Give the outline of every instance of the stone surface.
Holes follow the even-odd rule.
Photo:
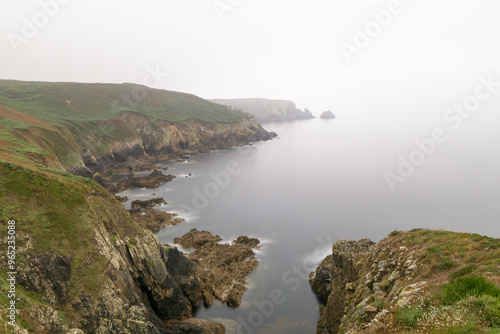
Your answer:
[[[333,119],[337,117],[329,110],[324,112],[323,112],[320,117],[322,119]]]
[[[148,207],[144,209],[137,208],[129,210],[131,217],[136,221],[138,225],[145,229],[155,232],[167,226],[179,224],[185,220],[178,217],[178,214],[174,213],[170,213],[160,210]]]
[[[172,175],[165,175],[159,170],[156,169],[147,176],[134,176],[134,174],[130,174],[123,180],[118,183],[119,184],[109,186],[108,190],[113,193],[118,193],[127,189],[138,188],[146,188],[150,189],[159,188],[160,184],[172,181],[176,177]]]

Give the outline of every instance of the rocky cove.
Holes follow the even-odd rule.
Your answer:
[[[249,142],[274,137],[249,116],[229,114],[211,123],[210,118],[229,111],[209,104],[187,110],[199,116],[181,120],[169,98],[161,102],[152,90],[147,113],[123,110],[102,116],[120,85],[84,86],[98,100],[105,99],[104,107],[94,112],[73,94],[71,106],[61,102],[53,108],[63,108],[56,120],[28,107],[29,115],[11,107],[23,107],[24,99],[0,108],[2,119],[0,178],[1,221],[16,219],[18,290],[18,333],[208,333],[212,332],[295,333],[384,330],[424,330],[435,317],[433,309],[457,311],[460,307],[482,307],[484,318],[477,316],[473,323],[479,331],[494,325],[495,289],[490,295],[468,296],[450,304],[438,290],[415,290],[413,284],[450,287],[462,284],[495,282],[498,271],[498,240],[477,235],[425,229],[407,232],[392,231],[388,242],[383,238],[387,231],[419,226],[470,231],[470,221],[475,221],[474,231],[496,236],[495,220],[496,198],[486,191],[475,193],[475,200],[442,196],[457,179],[490,189],[495,179],[485,184],[470,175],[449,173],[450,181],[433,185],[437,196],[421,196],[422,174],[417,174],[402,192],[393,196],[379,179],[386,167],[381,161],[391,161],[398,154],[377,141],[360,141],[354,130],[362,127],[359,119],[340,118],[334,122],[310,120],[279,125],[280,140]],[[204,192],[221,172],[228,172],[229,180],[214,193]],[[117,198],[105,189],[112,174],[123,174],[123,183],[117,183]],[[413,299],[398,306],[397,301],[407,294],[420,296],[427,291],[421,310]],[[334,243],[338,239],[359,239],[365,237],[383,241],[374,245],[371,241]],[[9,89],[2,99],[22,97],[22,91]],[[163,105],[162,113],[170,113],[168,122],[150,110]],[[200,206],[193,203],[200,191],[208,199]],[[4,321],[6,298],[2,293],[0,321]],[[71,94],[72,84],[61,85],[64,95]],[[194,246],[187,252],[173,244]],[[368,121],[362,131],[374,131]],[[427,210],[438,202],[440,210]],[[208,118],[210,108],[220,108]],[[476,212],[486,213],[477,221]],[[332,254],[317,267],[327,253]]]

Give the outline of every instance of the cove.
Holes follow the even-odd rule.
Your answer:
[[[351,239],[370,238],[377,241],[395,229],[405,230],[419,227],[477,233],[496,237],[500,234],[497,226],[500,177],[498,169],[479,170],[464,167],[468,162],[461,160],[461,154],[472,148],[452,146],[458,142],[452,137],[410,177],[393,192],[387,184],[383,174],[397,166],[397,157],[405,152],[404,142],[410,147],[416,138],[412,132],[405,133],[405,119],[397,126],[383,126],[373,127],[371,121],[354,117],[331,120],[318,119],[288,123],[265,125],[266,129],[277,132],[280,137],[271,141],[255,143],[251,146],[195,155],[186,162],[164,162],[176,179],[153,190],[136,189],[123,192],[130,200],[163,197],[168,203],[163,209],[170,212],[178,212],[187,222],[162,229],[156,234],[162,242],[172,244],[175,237],[181,236],[193,228],[210,231],[230,241],[240,235],[260,238],[264,244],[258,252],[259,265],[249,278],[250,284],[240,308],[234,309],[218,304],[208,308],[201,307],[196,310],[196,317],[223,322],[230,331],[242,333],[314,333],[319,315],[318,303],[308,284],[308,275],[331,250],[332,244],[338,239]],[[491,156],[492,163],[497,164],[499,157]]]

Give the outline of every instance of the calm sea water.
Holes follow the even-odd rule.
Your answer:
[[[427,156],[414,153],[420,147],[414,142],[429,139],[434,126],[415,129],[414,119],[402,118],[392,125],[381,126],[381,120],[351,117],[332,120],[318,119],[281,124],[269,124],[264,127],[279,133],[278,139],[242,148],[235,148],[193,156],[189,162],[164,162],[178,178],[154,190],[138,189],[122,192],[132,200],[162,196],[169,203],[160,209],[178,213],[188,221],[179,225],[163,229],[157,235],[162,242],[172,243],[174,238],[194,228],[207,230],[230,241],[242,234],[262,239],[262,247],[258,250],[259,266],[249,277],[250,284],[241,308],[233,309],[217,304],[209,308],[199,307],[195,317],[220,321],[228,325],[228,332],[245,333],[314,333],[319,315],[318,303],[308,284],[307,275],[330,252],[332,243],[339,239],[358,239],[367,237],[377,241],[396,228],[402,230],[420,227],[479,233],[500,238],[499,218],[500,214],[500,158],[481,144],[481,137],[475,137],[476,145],[467,136],[471,130],[464,128],[461,136],[444,127],[447,140],[427,147]],[[408,160],[411,155],[415,164],[413,171],[405,170],[404,177],[391,189],[384,175],[388,172],[398,174],[399,157]]]

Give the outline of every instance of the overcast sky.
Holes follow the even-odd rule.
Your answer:
[[[493,74],[500,80],[500,2],[488,0],[355,0],[351,1],[311,0],[148,0],[141,1],[114,0],[2,0],[0,7],[1,57],[0,78],[24,80],[88,82],[145,83],[151,86],[196,94],[204,98],[262,97],[294,100],[300,108],[308,107],[316,114],[328,109],[339,113],[364,109],[433,110],[438,113],[473,92],[478,83],[478,76]],[[157,79],[150,72],[161,71]]]

